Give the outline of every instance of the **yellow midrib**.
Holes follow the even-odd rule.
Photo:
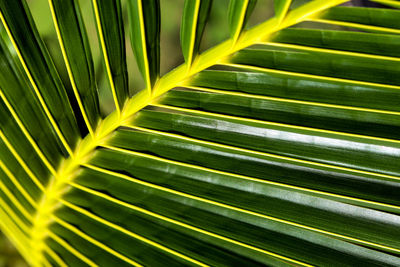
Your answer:
[[[62,206],[59,201],[62,195],[69,190],[70,186],[68,184],[76,177],[79,172],[79,166],[88,162],[92,154],[97,146],[104,144],[115,130],[129,120],[137,112],[154,101],[158,97],[173,88],[177,86],[191,76],[217,63],[221,60],[237,51],[263,40],[270,35],[284,28],[291,26],[324,9],[346,2],[348,0],[334,0],[330,1],[322,0],[318,0],[311,3],[303,5],[294,12],[288,14],[284,21],[277,26],[275,18],[271,19],[241,34],[236,42],[232,40],[228,40],[218,45],[195,58],[189,70],[186,64],[183,64],[159,79],[152,90],[143,90],[128,100],[120,112],[115,111],[102,120],[94,131],[93,135],[87,135],[84,139],[80,140],[71,157],[63,160],[57,170],[56,175],[52,176],[49,183],[45,189],[43,196],[38,205],[31,232],[31,242],[30,246],[31,252],[30,263],[34,266],[42,266],[43,259],[43,251],[46,246],[45,240],[49,235],[49,226],[52,222],[52,215],[56,209]]]

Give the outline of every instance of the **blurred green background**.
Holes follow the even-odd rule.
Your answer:
[[[27,266],[26,262],[25,262],[8,239],[0,232],[0,266],[15,267],[23,267]]]

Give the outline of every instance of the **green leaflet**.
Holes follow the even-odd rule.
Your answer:
[[[397,61],[374,59],[376,58],[366,58],[349,55],[334,55],[328,52],[323,52],[297,49],[275,46],[271,46],[267,44],[259,48],[255,49],[244,49],[234,55],[229,61],[230,63],[255,66],[267,69],[272,69],[291,72],[347,79],[392,85],[393,88],[396,85],[400,85],[400,71],[398,67],[399,62]]]
[[[48,53],[43,44],[33,23],[32,17],[27,9],[25,1],[0,1],[1,18],[3,25],[7,29],[10,40],[11,38],[17,47],[13,47],[17,52],[20,62],[17,63],[22,65],[25,73],[28,77],[32,87],[40,103],[41,107],[45,112],[65,149],[70,153],[77,140],[78,132],[74,115],[69,103],[66,93]],[[2,88],[2,90],[10,90],[10,88]]]
[[[393,111],[400,111],[398,104],[398,89],[385,87],[379,84],[361,84],[356,82],[336,79],[329,80],[324,77],[299,75],[298,73],[286,72],[278,72],[273,70],[261,69],[257,72],[253,71],[240,71],[233,72],[223,71],[204,71],[199,73],[188,83],[199,87],[214,88],[224,90],[229,90],[251,94],[260,95],[321,103],[368,108],[373,109]],[[324,88],[323,92],[319,88]],[[374,98],[374,101],[369,101]]]
[[[366,170],[369,175],[390,179],[392,175],[398,176],[399,169],[393,166],[388,170],[385,162],[395,162],[398,154],[397,144],[375,140],[367,139],[359,142],[351,141],[351,137],[342,134],[321,132],[314,129],[305,129],[281,125],[268,124],[260,122],[246,122],[238,117],[217,117],[218,114],[208,113],[197,115],[187,110],[188,114],[171,114],[167,112],[156,112],[144,111],[139,118],[135,121],[135,125],[161,131],[172,131],[173,125],[179,121],[182,128],[173,129],[175,132],[195,138],[261,152],[266,152],[261,154],[273,161],[281,161],[302,164],[309,166],[322,166],[340,171],[335,166],[347,167],[343,170],[350,170],[356,173],[363,173],[356,170]],[[266,172],[262,171],[257,175],[266,175],[272,171],[272,165],[268,168],[263,168]],[[207,125],[219,125],[205,131]],[[346,159],[342,155],[340,151],[346,151]],[[360,163],[356,166],[349,163],[355,161]],[[217,134],[225,129],[223,137]],[[386,152],[386,146],[394,147]],[[358,153],[358,150],[364,150],[364,153]],[[307,138],[307,136],[315,136],[315,138]],[[294,137],[298,137],[297,141],[293,141]],[[380,154],[374,152],[381,149]],[[304,153],[296,154],[300,150]],[[325,164],[313,164],[319,162]],[[250,130],[254,132],[248,134]],[[370,154],[375,154],[375,157]]]
[[[382,27],[387,28],[400,29],[400,22],[397,20],[400,15],[400,11],[395,10],[391,9],[372,9],[357,7],[335,7],[326,12],[321,15],[321,18],[331,20],[344,21],[348,22],[368,25]]]
[[[231,0],[230,2],[228,14],[230,30],[230,37],[236,42],[240,34],[245,27],[248,20],[257,2],[256,0]]]
[[[24,189],[35,202],[41,197],[41,192],[39,188],[35,184],[29,176],[23,169],[19,163],[14,157],[5,144],[1,141],[0,149],[1,161],[7,162],[7,165],[0,163],[0,167],[3,171],[3,169],[7,169],[16,179],[19,184],[24,187]],[[16,190],[12,190],[16,195],[21,194],[16,187]],[[10,177],[6,177],[5,180],[9,180],[11,181]],[[17,187],[14,182],[13,181],[13,186]]]
[[[400,11],[392,9],[384,9],[356,7],[335,7],[319,15],[317,21],[321,20],[321,22],[331,23],[351,27],[363,29],[370,32],[395,33],[399,34],[400,24],[399,19]]]
[[[246,260],[245,255],[252,255],[252,259],[267,264],[269,258],[265,251],[275,252],[290,259],[301,257],[303,262],[315,263],[328,261],[331,256],[333,261],[343,251],[353,251],[353,256],[345,259],[350,262],[368,256],[367,251],[356,251],[352,246],[337,240],[333,242],[330,248],[324,247],[327,241],[326,237],[316,234],[311,231],[287,225],[281,221],[270,220],[262,218],[253,213],[246,213],[245,203],[259,203],[259,211],[267,209],[271,213],[283,213],[287,216],[296,211],[296,203],[290,203],[283,190],[262,188],[252,182],[251,194],[243,179],[231,180],[235,178],[219,174],[215,174],[187,166],[172,163],[146,153],[125,151],[101,150],[91,163],[101,168],[88,166],[83,175],[78,178],[76,190],[66,197],[78,205],[90,205],[89,196],[107,205],[111,205],[114,198],[126,203],[125,207],[135,213],[131,215],[146,220],[140,225],[130,228],[133,232],[142,229],[140,233],[151,237],[151,228],[161,224],[172,230],[171,235],[180,234],[182,241],[192,239],[196,242],[168,243],[174,240],[170,238],[162,241],[180,251],[185,251],[188,246],[199,245],[197,239],[210,242],[214,238],[220,240],[212,243],[217,247],[221,246],[233,252],[228,256],[218,252],[207,251],[205,257],[201,257],[201,250],[191,249],[187,251],[195,258],[200,258],[206,264],[222,264],[227,261]],[[132,141],[140,137],[141,133],[131,132],[118,133],[112,144],[126,144],[127,138]],[[102,205],[97,205],[94,212],[115,222],[124,218],[116,218]],[[260,192],[282,197],[282,202],[274,201],[275,209],[268,205],[268,197]],[[120,173],[122,172],[130,176],[113,176],[112,173],[102,174],[103,168]],[[234,241],[252,245],[252,248],[244,247],[232,241],[224,240],[224,236],[234,237]],[[113,197],[111,198],[92,192],[107,190]],[[315,257],[315,250],[326,251],[325,257]],[[288,193],[294,200],[298,199],[295,192]],[[107,235],[101,238],[108,244]],[[299,249],[304,247],[297,244],[307,244],[306,249]],[[80,197],[82,191],[90,193]],[[303,216],[305,220],[313,220],[308,216]],[[255,247],[265,250],[256,252]],[[240,218],[241,223],[232,223]],[[322,208],[327,203],[320,203]],[[200,229],[208,229],[201,233]],[[354,223],[358,220],[353,217]],[[287,241],[282,243],[282,238]],[[222,226],[227,225],[229,229]],[[311,240],[314,244],[310,245]]]
[[[57,165],[62,156],[62,145],[58,143],[57,138],[54,134],[52,128],[34,95],[34,93],[25,89],[31,88],[29,83],[24,78],[23,74],[16,69],[12,69],[13,65],[10,57],[6,57],[8,51],[4,51],[3,42],[0,46],[1,71],[0,74],[0,87],[2,99],[0,103],[0,111],[1,113],[0,122],[2,126],[0,134],[1,142],[6,145],[9,143],[14,149],[25,161],[40,180],[42,185],[46,183],[50,171],[40,157],[42,155],[49,164],[50,167]],[[32,145],[25,135],[24,129],[29,137],[33,138],[34,144],[40,149],[33,152]],[[21,122],[23,128],[15,122],[15,117]],[[7,96],[7,103],[4,102]],[[38,152],[43,153],[39,156]],[[6,156],[3,160],[7,160]]]
[[[187,67],[191,65],[198,52],[201,40],[208,17],[212,2],[212,0],[197,0],[193,1],[189,0],[185,0],[184,8],[182,18],[180,37],[181,37],[181,44],[183,55],[187,64]]]
[[[299,45],[306,47],[314,47],[339,50],[344,51],[358,52],[367,54],[394,57],[400,57],[400,52],[397,48],[400,44],[400,37],[396,35],[356,32],[312,29],[298,28],[289,28],[278,32],[278,33],[269,40],[272,42],[284,43],[288,44]]]
[[[275,15],[276,19],[277,17],[278,23],[281,23],[285,16],[288,11],[292,1],[290,0],[274,0],[274,5]]]
[[[247,94],[235,92],[236,87],[230,86],[230,90],[212,89],[201,87],[191,87],[192,89],[182,90],[173,90],[168,94],[162,97],[160,104],[170,105],[190,109],[199,110],[256,119],[263,121],[274,122],[290,125],[297,125],[307,127],[365,135],[396,139],[399,137],[398,131],[393,129],[400,129],[400,122],[397,114],[389,112],[371,112],[351,106],[328,105],[324,103],[325,100],[322,96],[317,102],[311,101],[301,101],[278,97],[263,96],[251,94]],[[210,84],[217,80],[212,80],[213,75],[205,75]],[[229,77],[225,72],[218,73],[223,77]],[[249,77],[257,77],[257,75],[250,73]],[[226,87],[230,85],[227,80]]]
[[[64,60],[75,96],[87,127],[90,133],[93,134],[93,130],[97,125],[100,113],[99,108],[98,97],[94,74],[94,69],[86,31],[84,27],[81,11],[75,0],[51,0],[50,3],[53,16],[53,20],[58,34],[60,46],[64,56]],[[64,12],[68,10],[71,12]]]
[[[160,25],[161,21],[160,14],[160,5],[159,0],[144,1],[140,0],[135,0],[133,1],[128,1],[129,9],[129,15],[131,22],[131,41],[140,70],[145,81],[146,86],[150,90],[159,77],[160,67]]]
[[[129,93],[128,86],[128,81],[126,61],[126,56],[124,36],[124,30],[122,16],[121,3],[117,0],[92,0],[96,19],[97,27],[99,34],[99,38],[107,75],[112,93],[115,105],[119,114]]]
[[[184,263],[185,265],[227,264],[235,262],[254,265],[260,262],[279,265],[279,260],[254,250],[243,248],[240,243],[222,239],[219,235],[204,231],[187,223],[189,218],[182,220],[177,217],[185,210],[190,218],[195,218],[197,224],[210,218],[211,216],[197,208],[183,208],[178,203],[184,199],[174,197],[167,193],[142,186],[87,168],[77,182],[79,189],[74,190],[64,198],[69,202],[81,206],[94,209],[94,214],[99,217],[104,218],[117,225],[121,221],[126,222],[126,230],[132,233],[138,233],[143,238],[150,239],[157,244],[161,243],[173,251],[182,253],[191,260],[183,261],[181,255],[175,255],[155,246],[140,242],[120,233],[109,226],[106,236],[101,230],[85,227],[85,231],[89,232],[103,241],[105,245],[110,246],[116,245],[108,241],[106,237],[116,234],[120,243],[130,244],[134,242],[141,247],[147,247],[153,252],[144,254],[139,257],[133,254],[138,253],[127,246],[124,252],[137,259],[139,264],[151,263],[157,266],[167,263],[175,265]],[[96,253],[96,248],[86,247],[85,250],[92,250],[88,253],[100,256],[99,263],[116,262],[121,262],[116,255],[101,255],[101,251]],[[71,212],[70,208],[59,211],[59,216],[72,222],[81,220],[79,212]],[[115,198],[107,198],[106,194],[93,195],[94,192],[103,190],[102,184],[109,184],[108,189],[115,194]],[[109,208],[114,207],[117,200],[123,201],[116,210],[120,214],[130,214],[125,217],[113,217]],[[90,225],[96,224],[95,219],[85,218]],[[99,183],[95,184],[90,182],[90,177],[96,177]],[[152,202],[149,207],[143,203],[144,198]],[[92,200],[98,201],[99,205],[91,206]],[[66,237],[71,241],[71,235],[61,234]],[[215,221],[209,223],[215,228]],[[160,233],[166,234],[161,239]],[[116,154],[121,160],[121,155]],[[250,255],[252,259],[245,256]],[[198,263],[193,264],[196,259]],[[124,187],[124,192],[120,191]],[[161,205],[166,209],[161,209]]]

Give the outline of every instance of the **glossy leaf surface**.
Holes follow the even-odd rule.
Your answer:
[[[49,0],[49,5],[62,59],[73,91],[67,92],[59,78],[63,70],[57,71],[39,35],[25,0],[1,1],[0,60],[0,227],[32,266],[367,266],[400,266],[400,260],[400,130],[400,94],[398,10],[381,8],[343,7],[344,0],[315,0],[299,5],[290,1],[275,1],[275,17],[246,29],[256,1],[226,1],[229,25],[226,29],[227,40],[199,54],[199,47],[211,8],[211,1],[185,1],[182,7],[181,42],[185,63],[160,77],[160,61],[161,1],[142,1],[92,0],[94,20],[105,73],[94,71],[91,50],[95,51],[85,31],[87,18],[80,1]],[[147,88],[129,98],[126,49],[127,35],[123,28],[129,28],[132,48]],[[116,110],[102,119],[98,113],[97,80],[103,80],[110,85]],[[296,27],[299,22],[320,22],[313,29]],[[327,24],[347,26],[330,31],[318,26]]]

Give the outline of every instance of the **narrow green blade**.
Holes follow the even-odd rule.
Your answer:
[[[400,46],[400,36],[389,34],[382,34],[358,32],[311,29],[296,28],[289,28],[279,32],[270,39],[271,42],[281,43],[305,46],[312,48],[315,47],[329,49],[333,49],[341,51],[346,51],[357,52],[374,55],[379,55],[400,58],[400,51],[396,48]]]
[[[303,50],[298,48],[277,47],[267,44],[259,48],[242,50],[234,55],[229,61],[234,64],[240,64],[269,69],[320,76],[325,76],[373,83],[388,84],[388,87],[393,87],[400,85],[400,69],[398,68],[399,62],[394,60],[382,60],[377,58],[367,57],[360,57],[355,55],[343,54],[340,55],[333,53],[322,51]]]
[[[265,69],[265,71],[259,72],[245,70],[232,72],[224,71],[204,71],[194,76],[190,84],[201,87],[218,89],[256,95],[271,96],[271,97],[289,99],[346,106],[351,106],[374,109],[400,112],[400,107],[398,104],[398,89],[385,87],[378,84],[371,84],[349,83],[344,80],[326,79],[326,77],[310,76],[299,75],[298,73],[284,72],[280,72]]]
[[[196,109],[211,112],[219,112],[223,114],[259,119],[265,121],[308,127],[374,136],[385,138],[399,138],[400,122],[398,119],[399,112],[387,112],[383,111],[374,113],[370,112],[366,109],[358,108],[356,106],[336,105],[330,105],[323,102],[325,99],[321,97],[318,102],[314,101],[306,101],[296,100],[285,97],[263,96],[237,92],[235,87],[229,84],[227,79],[226,89],[211,88],[194,86],[189,86],[190,89],[177,89],[173,90],[162,98],[161,103],[163,104],[192,109]],[[203,75],[211,82],[214,75]],[[229,77],[225,72],[219,72],[221,76]],[[254,78],[258,76],[253,75]]]
[[[210,11],[212,3],[212,0],[185,0],[184,8],[182,18],[180,37],[181,37],[181,44],[183,55],[188,67],[190,67],[198,52],[200,44],[205,27]]]
[[[128,86],[128,78],[126,60],[125,40],[124,35],[124,29],[121,6],[121,2],[118,0],[92,0],[96,21],[102,53],[107,75],[117,111],[119,115],[129,93]]]
[[[230,36],[234,41],[235,43],[237,39],[238,39],[240,34],[245,27],[248,20],[257,2],[256,0],[231,0],[230,2],[228,14],[230,31]]]
[[[159,77],[160,69],[160,25],[161,21],[160,12],[160,5],[159,0],[136,0],[132,1],[128,1],[129,9],[129,15],[131,23],[131,42],[139,68],[145,81],[146,86],[149,90],[152,88]]]
[[[97,125],[100,113],[99,108],[97,88],[96,88],[93,63],[85,27],[84,26],[80,8],[76,0],[50,0],[49,3],[59,42],[72,87],[87,128],[92,135],[93,130]]]
[[[285,17],[288,11],[291,4],[292,0],[274,0],[274,6],[275,16],[278,21],[280,24]]]
[[[335,24],[349,27],[358,28],[371,32],[375,32],[390,33],[400,34],[400,11],[393,9],[375,8],[353,7],[335,7],[318,15],[315,21],[326,23]]]

